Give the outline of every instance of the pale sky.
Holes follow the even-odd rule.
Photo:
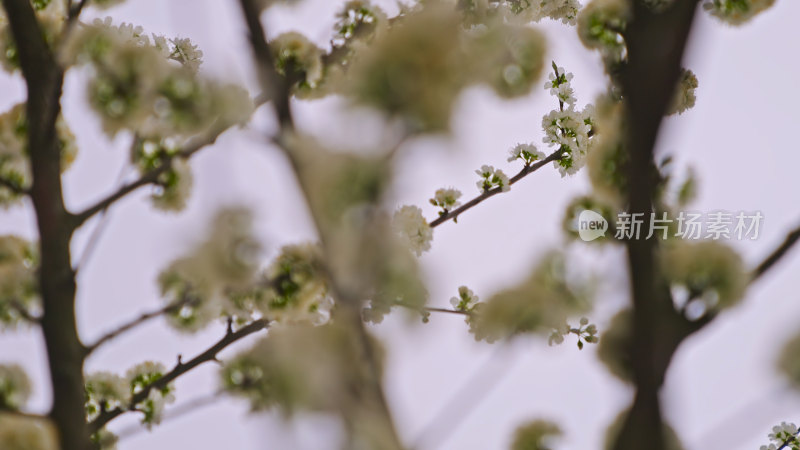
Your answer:
[[[675,155],[678,167],[694,166],[700,178],[699,196],[692,210],[760,211],[766,217],[758,240],[732,243],[752,266],[800,223],[798,152],[788,140],[798,118],[800,64],[795,61],[800,40],[800,1],[783,0],[745,27],[731,29],[700,13],[685,64],[700,78],[696,108],[667,122],[658,151]],[[629,404],[632,391],[612,377],[596,359],[594,345],[578,352],[573,339],[555,348],[538,339],[520,339],[507,348],[474,342],[460,316],[432,316],[429,324],[409,324],[401,313],[370,329],[384,340],[388,357],[385,387],[400,434],[411,445],[474,373],[488,366],[483,382],[472,386],[470,398],[484,397],[464,420],[434,423],[448,437],[439,447],[423,443],[418,449],[506,449],[517,424],[544,417],[558,422],[566,433],[557,449],[599,448],[607,425]],[[232,131],[194,158],[195,189],[185,213],[165,214],[152,210],[144,189],[111,210],[110,221],[99,247],[79,279],[78,313],[81,335],[90,340],[119,323],[160,305],[155,280],[160,269],[202,237],[208,218],[221,205],[242,204],[257,211],[256,230],[272,256],[281,245],[312,239],[314,232],[281,152],[262,144],[271,116],[261,112],[248,130]],[[783,420],[800,422],[800,399],[774,371],[774,361],[784,342],[799,331],[800,299],[794,274],[800,272],[799,250],[751,289],[741,305],[683,344],[675,358],[662,393],[667,417],[688,449],[753,449],[764,443],[771,426]],[[421,258],[433,306],[445,306],[462,283],[486,300],[497,290],[522,279],[542,252],[566,242],[559,226],[568,200],[589,190],[586,173],[563,179],[549,166],[459,218],[436,229],[432,250]],[[434,214],[427,200],[438,187],[456,186],[469,198],[476,194],[474,169],[488,163],[515,173],[505,155],[517,142],[542,142],[541,117],[555,106],[538,82],[532,95],[515,101],[500,101],[486,87],[466,90],[455,111],[452,136],[414,140],[402,149],[393,195],[398,204],[417,204],[432,218]],[[224,399],[164,423],[121,440],[119,449],[328,449],[335,440],[335,425],[323,417],[307,417],[290,425],[270,414],[250,415],[244,402]],[[256,93],[245,35],[236,1],[190,0],[134,0],[107,12],[117,21],[133,22],[152,32],[192,38],[205,53],[203,74],[248,85]],[[82,151],[64,180],[68,207],[79,209],[111,190],[127,157],[127,137],[108,142],[84,101],[83,79],[78,71],[67,76],[64,110]],[[194,336],[178,335],[157,320],[105,346],[88,361],[87,370],[120,371],[146,359],[172,366],[180,353],[186,358],[203,350],[225,332],[221,324]],[[342,146],[367,147],[380,142],[379,122],[364,112],[345,112],[341,99],[296,103],[296,118],[302,129]],[[540,26],[548,35],[549,57],[575,74],[574,85],[579,106],[593,101],[604,85],[598,56],[584,49],[571,28],[547,21]],[[590,317],[603,331],[609,317],[627,301],[627,285],[622,247],[597,250],[577,243],[570,250],[607,282]],[[22,363],[34,380],[33,410],[44,411],[50,403],[45,354],[38,331],[0,335],[0,362]],[[304,0],[296,7],[272,11],[266,22],[270,37],[287,30],[300,30],[322,46],[328,40],[334,13],[343,0]],[[218,367],[207,365],[178,380],[176,408],[216,392]],[[0,232],[34,237],[33,219],[27,206],[0,213]],[[0,75],[0,109],[5,110],[25,97],[21,79]],[[138,419],[132,415],[113,423],[112,431],[130,430]],[[91,223],[77,236],[74,253],[80,255]]]

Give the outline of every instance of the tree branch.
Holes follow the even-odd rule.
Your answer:
[[[228,330],[224,337],[204,352],[187,362],[179,361],[172,370],[134,395],[127,407],[114,409],[102,412],[97,418],[88,425],[91,433],[97,432],[110,422],[126,412],[134,411],[137,405],[146,400],[152,390],[157,389],[162,389],[178,378],[195,368],[207,362],[216,360],[219,353],[230,345],[250,335],[265,329],[269,326],[266,319],[259,319],[235,331]]]
[[[468,210],[476,206],[489,198],[502,192],[500,186],[486,191],[454,210],[441,215],[430,223],[430,227],[434,228],[449,220],[457,220],[458,216]],[[544,159],[531,165],[527,165],[516,175],[509,180],[509,185],[513,185],[528,175],[536,171],[548,163],[559,160],[563,157],[563,153],[560,149],[549,155]]]
[[[620,82],[625,103],[626,136],[625,147],[629,161],[625,170],[628,187],[629,212],[648,215],[652,210],[656,188],[654,149],[665,111],[673,95],[679,78],[681,63],[699,0],[676,0],[670,8],[660,13],[654,13],[642,0],[632,1],[633,17],[627,28],[626,39],[629,60],[620,73]],[[636,391],[633,403],[611,448],[615,450],[633,450],[643,448],[663,450],[665,446],[659,391],[672,356],[682,340],[687,321],[676,312],[670,300],[669,291],[662,283],[656,257],[656,241],[632,239],[626,242],[630,284],[633,303],[633,337],[630,354]]]
[[[70,25],[78,19],[83,10],[89,2],[88,0],[81,0],[77,3],[73,3],[69,0],[68,1],[71,5],[68,11],[68,25]]]
[[[753,272],[752,278],[751,282],[756,281],[779,262],[800,240],[800,226],[789,233],[786,237],[783,243],[779,246],[758,265]]]
[[[86,347],[85,351],[87,357],[98,348],[107,342],[117,337],[130,330],[139,326],[152,319],[177,311],[186,306],[193,304],[196,300],[189,297],[185,297],[180,300],[156,310],[142,314],[138,317],[105,334],[92,344]]]
[[[187,159],[191,157],[200,150],[215,143],[218,138],[229,127],[216,126],[203,136],[196,137],[185,147],[168,158],[164,159],[162,165],[147,172],[141,175],[139,179],[123,186],[83,211],[72,215],[72,226],[76,229],[82,225],[93,216],[106,210],[112,206],[118,201],[142,187],[157,183],[160,176],[172,168],[175,158],[180,158]]]
[[[27,88],[26,110],[27,140],[32,179],[30,194],[35,213],[39,237],[40,261],[38,275],[38,285],[43,311],[41,326],[46,346],[53,400],[49,415],[58,431],[59,448],[73,450],[88,450],[92,447],[85,418],[83,367],[83,346],[78,335],[75,314],[75,278],[71,267],[70,242],[74,230],[70,225],[70,216],[64,205],[61,175],[61,148],[56,129],[56,123],[61,111],[60,99],[62,94],[63,72],[45,39],[30,0],[2,0]]]

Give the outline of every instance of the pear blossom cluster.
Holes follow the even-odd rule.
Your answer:
[[[752,20],[755,16],[769,8],[775,3],[775,0],[705,0],[702,7],[713,16],[724,22],[733,25],[740,25]]]
[[[392,223],[395,231],[409,248],[418,256],[431,248],[431,242],[433,238],[433,230],[429,225],[424,217],[420,208],[406,205],[398,209],[394,214]]]
[[[462,204],[458,199],[463,195],[458,189],[452,188],[441,188],[436,191],[433,198],[428,201],[434,206],[441,208],[442,210],[439,214],[444,214],[457,208]]]
[[[481,192],[486,192],[493,189],[498,188],[503,192],[508,192],[511,188],[508,176],[500,169],[496,169],[492,166],[488,165],[483,165],[481,168],[476,170],[475,172],[480,178],[476,185]]]
[[[265,318],[280,323],[303,323],[320,325],[328,321],[334,304],[323,275],[320,270],[321,260],[321,249],[317,244],[307,243],[282,247],[281,253],[266,270],[262,276],[266,288],[259,301],[257,307]]]
[[[44,40],[51,49],[55,49],[63,32],[67,15],[64,1],[51,0],[43,1],[32,1]],[[20,70],[18,49],[12,35],[8,20],[5,14],[5,9],[0,9],[0,67],[10,73]]]
[[[171,383],[161,388],[148,388],[163,377],[166,371],[163,364],[150,361],[146,361],[136,365],[129,369],[124,376],[104,371],[90,373],[85,376],[86,414],[89,421],[93,420],[103,412],[118,409],[124,410],[130,408],[142,414],[142,423],[149,428],[161,422],[165,406],[175,400],[174,396],[175,386]],[[104,450],[114,449],[118,438],[106,429],[102,429],[92,436],[92,441],[99,445]],[[145,390],[149,389],[148,397],[135,405],[131,404],[133,396]]]
[[[310,90],[316,88],[321,81],[324,73],[324,66],[322,60],[323,51],[302,34],[295,32],[288,32],[280,35],[269,43],[274,55],[276,68],[282,75],[295,82],[295,89],[302,90]]]
[[[668,115],[675,114],[681,114],[695,106],[696,101],[696,90],[699,85],[696,75],[690,70],[682,68],[674,96],[667,112]]]
[[[27,375],[20,365],[12,364],[4,364],[0,366],[0,410],[18,410],[25,405],[31,393],[31,386]]]
[[[32,182],[32,178],[27,147],[27,123],[25,103],[19,103],[0,115],[0,177],[22,190],[29,188]],[[78,150],[74,135],[63,117],[59,116],[56,122],[56,129],[61,145],[61,170],[66,171],[71,165],[77,156]],[[22,196],[5,186],[0,186],[0,208],[9,206],[21,200]]]
[[[630,2],[623,0],[593,0],[579,13],[577,29],[580,39],[587,48],[598,50],[601,54],[607,70],[627,60],[627,45],[624,37],[624,33],[631,16]]]
[[[589,319],[583,316],[579,321],[579,325],[577,328],[567,324],[560,328],[554,329],[548,338],[548,344],[552,346],[562,344],[566,336],[570,334],[575,334],[578,338],[577,343],[578,349],[583,349],[585,343],[598,343],[599,341],[597,325],[589,323]]]
[[[163,416],[163,411],[166,405],[174,402],[175,398],[173,394],[175,390],[174,384],[170,383],[158,389],[151,388],[146,399],[134,407],[143,414],[142,423],[150,427],[154,424],[160,423]],[[163,364],[150,361],[146,361],[133,367],[126,372],[125,379],[129,386],[131,395],[135,395],[144,390],[164,376],[166,370]]]
[[[746,289],[748,276],[740,255],[730,247],[715,240],[693,242],[681,240],[667,244],[662,252],[661,258],[666,280],[672,284],[673,289],[678,288],[682,289],[696,297],[705,304],[706,308],[720,309],[732,306],[742,298]]]
[[[458,296],[450,298],[450,302],[454,309],[464,312],[471,312],[474,307],[480,302],[479,297],[470,289],[466,286],[460,286],[458,289]]]
[[[20,323],[24,322],[40,308],[36,280],[38,265],[38,251],[33,244],[17,236],[6,235],[0,237],[0,327],[13,327]]]
[[[532,0],[506,1],[502,2],[501,8],[506,11],[509,18],[515,19],[524,23],[537,22],[545,18],[549,18],[560,21],[566,25],[576,25],[578,13],[582,6],[580,2],[576,0],[547,0],[537,1]]]
[[[760,446],[760,450],[776,450],[780,448],[794,450],[800,449],[800,440],[798,440],[797,436],[800,431],[794,423],[781,422],[781,424],[774,426],[771,433],[768,434],[769,444]]]
[[[574,95],[574,91],[571,85],[571,81],[575,76],[571,73],[566,73],[563,67],[554,67],[554,73],[549,73],[548,80],[544,85],[545,89],[549,89],[550,94],[558,98],[560,103],[572,106],[577,101]]]
[[[69,36],[60,55],[63,65],[86,64],[92,69],[88,89],[90,104],[99,114],[105,132],[112,137],[122,130],[135,131],[143,140],[158,142],[167,138],[182,142],[212,126],[228,126],[245,122],[253,109],[252,102],[244,90],[235,86],[222,84],[201,78],[196,73],[202,61],[202,52],[187,38],[168,39],[158,35],[147,36],[141,27],[123,23],[115,26],[109,17],[77,28]]]
[[[524,144],[518,144],[509,151],[508,163],[518,160],[522,160],[526,165],[530,165],[535,162],[543,160],[545,158],[545,154],[537,149],[537,147],[532,143],[528,143]]]
[[[333,46],[337,47],[341,47],[347,44],[351,39],[368,38],[373,37],[378,27],[385,25],[387,18],[382,9],[372,4],[368,1],[358,0],[349,0],[336,15],[337,20],[334,26],[335,35],[332,41]]]
[[[573,77],[571,73],[566,73],[563,67],[559,67],[553,62],[553,72],[550,76],[550,81],[545,84],[545,88],[559,100],[559,109],[553,110],[542,118],[542,125],[545,135],[543,142],[561,152],[560,159],[553,162],[563,176],[574,174],[585,165],[585,160],[589,150],[590,138],[592,133],[594,109],[593,105],[587,105],[581,112],[575,109],[575,100],[570,83]],[[565,110],[564,105],[568,106]]]
[[[41,450],[60,450],[57,431],[50,420],[45,418],[33,417],[28,417],[16,414],[12,412],[0,412],[0,443],[10,450],[26,450],[30,449]]]

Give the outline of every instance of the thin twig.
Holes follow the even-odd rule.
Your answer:
[[[90,433],[96,433],[110,422],[124,413],[136,410],[136,406],[148,398],[150,392],[155,389],[162,389],[181,376],[204,363],[217,360],[217,355],[228,346],[254,333],[261,331],[268,327],[268,320],[261,319],[252,322],[236,331],[226,332],[225,336],[207,350],[185,363],[180,360],[172,370],[156,381],[144,388],[133,396],[130,403],[125,408],[117,408],[102,412],[96,419],[89,423]]]
[[[76,265],[73,270],[76,277],[80,269],[84,268],[97,247],[104,232],[109,222],[108,207],[99,213],[101,217],[99,222],[93,230],[86,244]],[[124,164],[117,178],[116,186],[120,186],[124,179],[129,164]],[[131,146],[137,145],[140,137],[136,136]]]
[[[190,400],[173,408],[165,410],[163,419],[160,424],[189,415],[205,407],[213,405],[219,401],[222,397],[223,392],[219,391],[212,394]],[[120,441],[139,434],[146,431],[146,428],[136,424],[121,430],[117,435]]]
[[[172,168],[173,162],[176,158],[188,159],[200,150],[216,142],[217,138],[229,127],[221,127],[217,126],[203,136],[196,138],[185,147],[168,158],[165,158],[160,166],[149,171],[144,174],[137,180],[121,187],[117,190],[83,211],[73,215],[73,224],[74,228],[78,228],[87,220],[99,213],[109,208],[115,203],[129,194],[144,186],[157,183],[160,176]]]
[[[456,220],[459,215],[483,202],[489,198],[502,192],[502,188],[498,187],[486,191],[453,211],[449,211],[441,215],[430,223],[430,227],[434,228],[451,219]],[[524,178],[526,176],[536,171],[548,163],[559,160],[563,157],[563,150],[557,150],[541,161],[531,165],[527,165],[516,175],[509,180],[509,185],[512,185]]]
[[[777,264],[800,239],[800,226],[789,233],[786,237],[783,243],[779,246],[759,264],[753,272],[752,278],[751,282],[758,279]]]
[[[478,367],[472,373],[448,399],[414,440],[414,448],[440,448],[445,441],[452,435],[469,415],[500,385],[502,380],[512,372],[506,367],[498,367],[505,350],[505,346],[497,346],[489,357]],[[499,375],[494,375],[499,369]],[[511,356],[516,358],[516,353]]]
[[[136,327],[150,320],[179,310],[184,307],[192,304],[196,300],[187,296],[178,301],[153,311],[142,314],[138,317],[109,332],[102,336],[94,343],[86,347],[86,355],[88,356],[98,348],[107,342]]]

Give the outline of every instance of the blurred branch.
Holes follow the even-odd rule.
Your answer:
[[[430,227],[434,228],[451,219],[456,221],[459,215],[476,206],[489,198],[502,192],[500,186],[486,191],[458,208],[441,215],[436,219],[430,222]],[[559,160],[564,156],[562,150],[557,150],[541,161],[531,165],[527,165],[516,175],[509,180],[509,185],[513,185],[528,175],[536,171],[548,163]]]
[[[759,264],[753,272],[752,278],[751,282],[756,281],[779,262],[797,243],[800,239],[800,226],[789,233],[782,244],[780,245]]]
[[[143,324],[151,319],[155,318],[178,311],[183,307],[192,305],[196,300],[187,296],[179,300],[156,310],[142,314],[138,317],[103,335],[94,343],[86,347],[85,353],[87,357],[98,348],[107,342],[138,326]]]
[[[92,231],[74,269],[75,275],[77,277],[78,272],[85,267],[95,250],[98,246],[101,238],[109,222],[108,207],[100,212],[100,221]],[[128,162],[120,170],[116,183],[117,189],[124,181],[128,166]],[[135,146],[139,144],[139,136],[136,135],[131,145],[131,154]]]
[[[89,423],[89,429],[91,433],[97,432],[114,419],[127,412],[135,411],[136,406],[147,399],[151,391],[155,389],[162,389],[181,376],[204,363],[217,360],[217,355],[228,346],[250,335],[268,328],[268,322],[261,318],[235,331],[229,327],[224,337],[207,350],[185,363],[179,358],[178,362],[172,370],[134,395],[127,407],[104,411],[93,421]]]
[[[284,137],[295,129],[291,109],[292,67],[285,67],[284,70],[288,77],[284,77],[277,71],[274,58],[266,39],[266,34],[260,20],[260,9],[255,0],[239,0],[249,33],[249,38],[258,70],[261,87],[272,102],[279,125],[279,133],[272,140],[282,148],[291,165],[306,198],[308,198],[308,187],[303,181],[302,167],[296,156],[285,144]],[[358,336],[359,348],[353,349],[361,353],[369,369],[363,382],[358,386],[359,406],[371,412],[384,429],[387,439],[382,445],[387,450],[402,447],[382,385],[382,372],[374,343],[365,328],[361,315],[358,300],[347,297],[337,284],[335,279],[330,277],[331,290],[341,307],[338,313],[339,320],[352,327]],[[321,245],[326,248],[325,231],[318,216],[312,207],[311,213],[320,236]],[[346,412],[344,419],[348,419]]]
[[[627,28],[625,37],[628,53],[627,64],[621,69],[619,80],[625,105],[626,137],[625,146],[629,161],[625,171],[627,182],[629,213],[642,213],[647,217],[652,210],[657,184],[654,151],[662,121],[679,79],[681,64],[699,0],[677,0],[665,11],[656,13],[640,0],[632,2],[632,19]],[[632,239],[626,242],[631,295],[633,302],[633,335],[630,354],[636,391],[633,403],[624,420],[619,433],[610,448],[614,450],[632,450],[644,448],[655,450],[665,450],[664,429],[659,392],[672,357],[683,339],[690,334],[693,325],[675,310],[667,287],[662,283],[656,258],[656,241]]]
[[[466,316],[470,316],[471,312],[452,309],[433,307],[429,307],[425,306],[421,307],[411,305],[407,303],[401,301],[397,301],[394,305],[417,311],[421,313],[440,313],[462,315]]]

